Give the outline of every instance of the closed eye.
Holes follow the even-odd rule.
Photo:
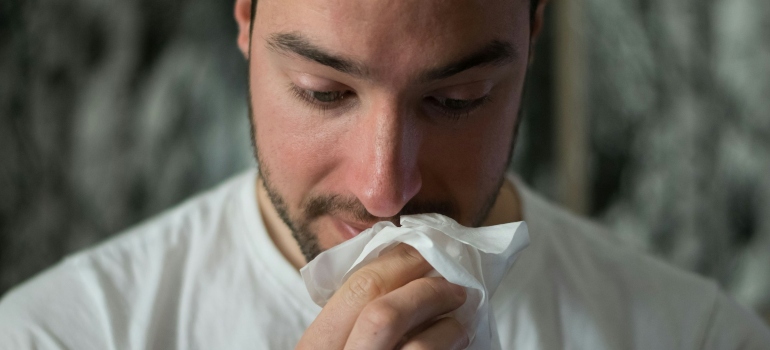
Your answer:
[[[348,90],[340,91],[318,91],[303,89],[291,83],[290,92],[301,101],[308,104],[312,107],[327,110],[340,106],[344,103],[346,98],[349,100],[353,95],[353,92]]]
[[[476,99],[456,99],[440,97],[430,96],[426,98],[427,102],[435,109],[445,116],[452,120],[456,120],[462,117],[467,116],[472,112],[480,107],[489,101],[489,94]]]

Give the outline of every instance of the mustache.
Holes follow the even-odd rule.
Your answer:
[[[377,217],[368,212],[363,204],[356,197],[345,197],[338,195],[318,195],[310,198],[304,206],[305,217],[309,220],[313,220],[324,215],[330,215],[343,213],[356,220],[363,223],[371,223],[379,221],[390,221],[397,224],[400,216],[427,213],[436,213],[450,217],[455,219],[458,212],[457,207],[453,202],[444,200],[410,200],[394,217]]]

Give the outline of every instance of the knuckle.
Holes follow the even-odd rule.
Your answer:
[[[458,304],[460,305],[465,302],[466,296],[464,293],[464,288],[454,285],[442,278],[431,277],[433,278],[422,278],[421,280],[425,286],[425,287],[434,298],[442,298],[446,300],[453,300],[452,304]]]
[[[398,324],[401,316],[399,312],[385,303],[377,302],[368,304],[359,316],[359,320],[364,323],[367,328],[380,331],[391,329]]]
[[[356,306],[363,303],[367,303],[381,295],[386,291],[384,278],[378,273],[368,269],[362,269],[352,275],[348,280],[346,291],[344,294],[346,302],[348,302],[350,306]]]
[[[417,249],[409,245],[405,244],[399,244],[397,248],[396,252],[401,259],[411,262],[414,262],[420,264],[428,264],[426,260],[422,256]]]
[[[423,285],[426,290],[428,290],[432,297],[440,297],[446,294],[450,286],[447,285],[445,280],[438,278],[423,278],[419,280]]]

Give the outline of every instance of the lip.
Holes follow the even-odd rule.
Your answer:
[[[363,231],[373,226],[359,223],[354,223],[346,221],[336,217],[333,217],[332,220],[337,230],[341,233],[345,240],[348,240],[355,237]]]

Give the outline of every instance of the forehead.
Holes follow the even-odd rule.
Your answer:
[[[527,0],[259,0],[255,17],[255,38],[267,39],[273,34],[281,32],[300,33],[318,45],[339,54],[367,63],[374,71],[383,70],[394,73],[401,67],[428,66],[466,54],[493,40],[503,40],[515,46],[528,45],[529,23]]]

